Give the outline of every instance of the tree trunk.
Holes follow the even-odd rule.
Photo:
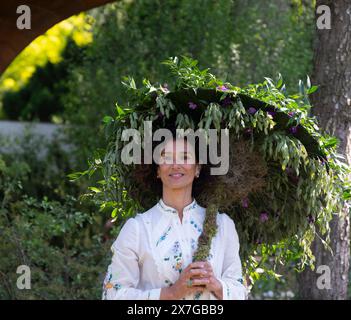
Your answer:
[[[351,0],[316,0],[316,8],[321,5],[327,5],[331,12],[331,29],[317,29],[314,50],[314,69],[311,79],[313,84],[319,85],[319,89],[311,97],[314,112],[319,122],[320,127],[328,133],[337,136],[340,140],[339,152],[344,155],[349,164],[351,163]],[[298,276],[299,299],[347,299],[350,248],[349,243],[350,238],[349,217],[347,208],[339,216],[335,216],[331,223],[331,246],[334,256],[324,249],[323,244],[317,239],[313,244],[313,251],[316,259],[314,271],[307,269]],[[322,275],[316,272],[319,265],[324,265],[330,267],[330,289],[317,289],[317,279]],[[321,15],[316,13],[316,18]]]

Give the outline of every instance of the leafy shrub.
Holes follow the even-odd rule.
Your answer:
[[[18,150],[8,153],[3,153],[0,157],[0,232],[1,236],[0,251],[0,297],[4,299],[99,299],[101,295],[101,283],[108,263],[111,241],[103,231],[104,215],[99,212],[93,204],[87,201],[80,203],[76,197],[81,186],[76,185],[70,185],[65,176],[66,170],[70,170],[69,156],[62,151],[57,143],[43,144],[43,138],[34,137],[29,135],[21,141]],[[31,290],[19,290],[16,286],[18,275],[16,271],[19,265],[29,265],[31,272]],[[48,152],[44,157],[38,157],[44,147],[50,145]],[[38,138],[42,143],[38,145]]]

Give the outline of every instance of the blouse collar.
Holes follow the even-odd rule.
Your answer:
[[[161,197],[159,201],[157,204],[158,207],[162,212],[167,213],[178,214],[178,211],[174,208],[165,204],[162,198]],[[188,205],[184,207],[183,212],[184,213],[192,210],[196,208],[197,208],[198,205],[196,199],[194,198],[192,202]]]

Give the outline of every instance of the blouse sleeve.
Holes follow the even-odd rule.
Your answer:
[[[102,300],[159,300],[160,298],[161,288],[146,290],[137,289],[140,274],[139,265],[139,230],[138,221],[134,218],[129,218],[121,229],[117,238],[111,248],[113,254],[111,263],[108,267],[107,273],[103,285],[103,291]]]
[[[228,215],[224,213],[222,219],[224,230],[224,251],[223,272],[221,278],[217,279],[221,282],[223,289],[222,293],[223,295],[223,300],[243,300],[247,299],[247,290],[243,283],[241,262],[239,254],[239,240],[237,232],[235,226],[234,222]]]

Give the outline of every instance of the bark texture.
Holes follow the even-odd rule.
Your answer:
[[[313,106],[313,111],[319,122],[320,127],[328,133],[337,136],[340,140],[340,153],[346,156],[347,162],[351,164],[351,0],[316,0],[316,8],[321,5],[329,6],[331,14],[331,29],[316,29],[316,36],[314,46],[314,70],[311,78],[312,84],[319,85],[319,89],[311,97],[311,102]],[[321,289],[317,288],[317,279],[322,275],[308,269],[298,276],[299,294],[299,299],[327,299],[338,300],[347,298],[348,276],[350,252],[350,230],[349,226],[350,220],[347,208],[339,216],[335,216],[331,223],[331,245],[334,255],[325,250],[321,241],[316,240],[313,245],[313,251],[316,257],[316,269],[321,265],[329,266],[331,273],[331,289]],[[320,15],[316,13],[316,21]]]

